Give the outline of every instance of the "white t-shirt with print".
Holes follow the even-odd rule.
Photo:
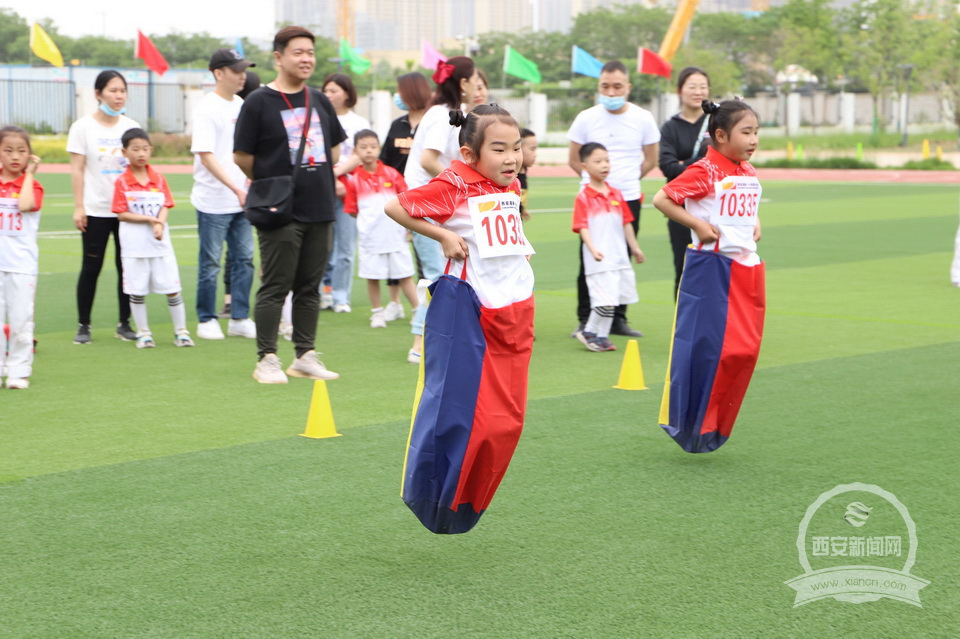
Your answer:
[[[623,114],[613,114],[600,104],[579,113],[568,131],[568,140],[581,145],[593,142],[603,144],[608,151],[610,159],[610,173],[606,180],[612,186],[620,190],[627,201],[639,200],[641,196],[640,179],[641,166],[644,159],[643,147],[660,142],[661,135],[655,120],[650,112],[630,102]],[[589,184],[589,176],[583,172],[581,185]]]
[[[85,156],[83,183],[84,188],[83,205],[88,216],[95,217],[113,218],[117,217],[111,210],[115,182],[125,169],[128,163],[122,153],[121,135],[126,131],[140,126],[137,122],[125,116],[121,115],[117,124],[112,127],[105,127],[98,123],[92,115],[87,115],[73,123],[69,130],[66,151]]]
[[[234,192],[218,179],[202,164],[199,153],[210,151],[236,187],[245,188],[246,177],[234,161],[233,152],[235,125],[244,100],[236,96],[228,101],[212,91],[197,103],[193,114],[191,151],[194,155],[194,183],[191,194],[191,203],[200,212],[214,214],[234,214],[243,211]]]

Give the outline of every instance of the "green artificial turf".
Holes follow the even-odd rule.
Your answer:
[[[626,339],[614,337],[618,353],[589,353],[567,335],[574,327],[577,240],[569,228],[574,179],[531,180],[533,219],[525,228],[536,249],[537,322],[526,429],[503,485],[478,526],[465,536],[439,537],[424,530],[399,499],[399,481],[417,369],[404,361],[410,335],[403,321],[372,331],[362,281],[355,285],[352,315],[321,314],[317,341],[327,365],[343,377],[328,385],[340,439],[302,439],[312,385],[301,379],[279,387],[257,385],[250,377],[255,361],[254,342],[236,338],[176,350],[169,342],[169,317],[160,296],[151,296],[150,316],[159,347],[145,352],[111,337],[116,311],[113,264],[105,265],[95,308],[93,345],[74,347],[74,287],[80,259],[80,239],[71,232],[68,176],[43,175],[46,190],[37,309],[38,352],[30,390],[0,392],[0,637],[944,637],[958,630],[955,538],[960,362],[960,293],[947,278],[957,211],[956,188],[927,185],[764,183],[762,256],[768,260],[768,314],[761,360],[732,438],[722,449],[707,455],[684,454],[656,425],[672,316],[672,266],[663,217],[645,206],[640,241],[649,261],[637,267],[641,303],[630,308],[631,322],[647,334],[639,343],[648,391],[614,391]],[[919,544],[913,575],[929,580],[919,608],[888,599],[858,605],[826,599],[793,609],[794,591],[782,583],[802,574],[796,547],[797,528],[809,503],[836,484],[874,483],[900,497],[916,521]],[[190,315],[195,297],[197,236],[187,196],[190,176],[169,176],[179,204],[170,218]],[[280,357],[289,362],[292,348],[282,341]]]

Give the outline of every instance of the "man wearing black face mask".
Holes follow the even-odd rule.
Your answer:
[[[611,167],[608,183],[622,192],[634,217],[634,231],[639,232],[641,201],[640,179],[658,164],[660,133],[655,120],[650,112],[628,101],[631,86],[626,68],[620,61],[610,61],[603,66],[598,85],[599,93],[598,104],[579,113],[568,131],[569,147],[568,165],[580,176],[580,147],[593,141],[602,144],[608,149]],[[579,327],[571,336],[582,330],[590,313],[590,301],[582,261],[582,250],[578,282],[578,305],[577,312]],[[625,306],[619,306],[616,311],[611,334],[640,337],[642,333],[630,327],[625,316]]]

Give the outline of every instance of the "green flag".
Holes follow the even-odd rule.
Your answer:
[[[541,83],[542,78],[537,65],[514,50],[509,45],[505,45],[505,51],[504,64],[503,68],[504,72],[535,84]]]
[[[369,69],[372,64],[370,60],[359,55],[355,51],[349,44],[345,38],[341,38],[339,56],[344,64],[349,64],[352,72],[358,75],[365,73]]]

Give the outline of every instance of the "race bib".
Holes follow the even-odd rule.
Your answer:
[[[762,188],[756,177],[750,176],[729,176],[715,184],[715,199],[710,215],[710,223],[716,226],[722,225],[733,226],[755,226],[758,219],[758,208],[762,192]]]
[[[481,258],[498,257],[512,255],[528,255],[536,253],[525,237],[520,216],[520,197],[513,193],[503,193],[472,197],[468,199],[468,208],[472,221],[476,241]]]
[[[131,191],[126,194],[128,210],[131,213],[157,218],[165,202],[165,198],[163,192],[143,191]]]
[[[25,226],[22,213],[19,209],[17,198],[0,198],[0,235],[13,236],[23,235],[25,231]]]

